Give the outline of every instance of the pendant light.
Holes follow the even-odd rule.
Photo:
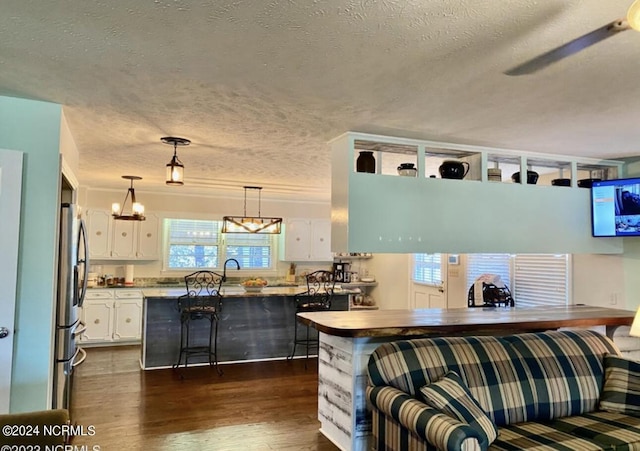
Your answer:
[[[125,179],[130,180],[130,187],[129,187],[122,206],[118,203],[112,203],[112,216],[117,220],[133,220],[142,221],[146,219],[144,215],[144,207],[141,203],[137,202],[133,185],[134,180],[142,180],[142,177],[129,175],[123,175],[122,178]],[[127,201],[130,198],[131,204],[131,214],[125,214]]]
[[[244,216],[240,217],[232,216],[225,216],[223,219],[222,233],[240,233],[263,234],[281,234],[281,228],[282,218],[272,217],[261,217],[261,193],[262,187],[252,186],[244,186]],[[247,216],[247,190],[258,190],[258,216]]]
[[[166,166],[166,185],[175,185],[179,186],[184,184],[184,166],[177,156],[177,146],[185,146],[189,145],[191,141],[187,139],[178,137],[162,137],[161,140],[164,144],[174,145],[174,153],[171,161]]]

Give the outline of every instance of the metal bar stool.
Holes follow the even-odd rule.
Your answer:
[[[222,372],[218,366],[217,343],[218,323],[222,308],[222,296],[220,292],[220,287],[224,279],[223,275],[210,271],[198,271],[184,277],[188,293],[178,298],[178,308],[180,312],[181,330],[181,339],[179,356],[174,368],[178,368],[181,364],[184,355],[184,368],[188,366],[189,357],[207,355],[208,363],[216,367],[217,371],[221,376]],[[191,321],[209,320],[208,343],[198,344],[193,342],[191,335]]]
[[[324,270],[319,270],[306,275],[307,291],[296,294],[294,299],[295,303],[294,331],[293,348],[291,353],[288,358],[291,359],[295,356],[297,344],[304,345],[306,350],[306,358],[309,359],[309,349],[312,348],[319,350],[319,337],[309,338],[310,327],[306,325],[306,334],[302,337],[298,337],[298,324],[297,313],[304,312],[308,312],[325,311],[330,309],[334,290],[335,280],[333,272]]]

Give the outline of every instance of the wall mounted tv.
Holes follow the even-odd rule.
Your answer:
[[[591,189],[592,233],[594,237],[611,237],[640,236],[640,178],[629,178],[625,179],[606,180],[594,182]]]

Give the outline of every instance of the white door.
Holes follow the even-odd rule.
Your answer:
[[[21,198],[23,152],[0,150],[0,219],[0,253],[1,257],[0,262],[0,310],[0,414],[9,412],[13,349],[13,340],[17,277],[18,250]]]
[[[410,293],[411,291],[412,308],[447,308],[446,280],[447,268],[447,254],[430,254],[438,257],[438,261],[423,262],[427,268],[431,265],[431,271],[422,272],[422,277],[426,276],[427,281],[417,283],[415,280],[417,276],[415,266],[416,264],[414,260],[414,267],[412,271],[414,275]]]

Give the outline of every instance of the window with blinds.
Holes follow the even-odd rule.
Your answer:
[[[238,260],[242,269],[273,269],[274,235],[260,234],[224,234],[220,233],[222,221],[175,219],[166,219],[166,247],[165,268],[178,270],[221,269],[225,259],[234,258]]]
[[[557,255],[551,254],[516,254],[514,260],[514,285],[512,291],[517,306],[528,307],[556,305],[566,305],[568,298],[568,254]]]
[[[232,234],[225,234],[224,239],[226,258],[234,258],[239,261],[241,268],[262,269],[267,269],[272,267],[272,235],[266,234],[240,234],[234,233]]]
[[[511,254],[467,254],[467,287],[472,286],[477,278],[484,274],[494,274],[499,275],[503,282],[511,289],[512,284],[511,277]]]
[[[413,257],[414,262],[413,267],[413,281],[415,282],[433,285],[441,285],[442,281],[441,266],[441,254],[414,254]]]
[[[569,296],[569,256],[565,254],[467,254],[467,286],[470,287],[481,274],[498,274],[511,291],[516,307],[527,307],[557,305],[567,305]]]

